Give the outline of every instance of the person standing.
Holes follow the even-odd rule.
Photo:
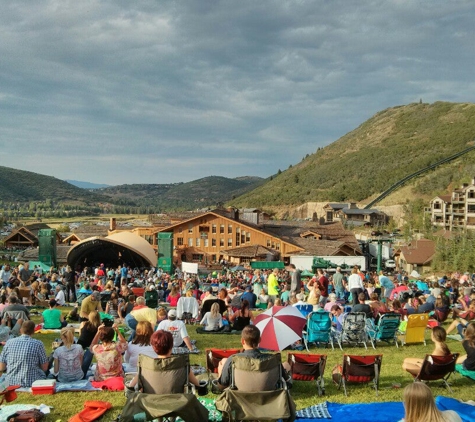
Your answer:
[[[353,306],[357,304],[358,302],[358,296],[359,294],[364,292],[364,288],[363,281],[359,274],[358,267],[354,267],[351,272],[351,274],[348,279],[348,289],[351,293],[352,297],[352,304]]]
[[[382,297],[383,296],[385,299],[386,302],[390,299],[391,295],[392,292],[395,287],[393,282],[385,275],[383,271],[379,271],[379,282],[380,286],[384,289]]]
[[[333,286],[338,299],[340,299],[345,300],[345,296],[344,277],[339,266],[338,268],[337,266],[335,274],[333,275],[332,280]]]
[[[295,265],[291,263],[290,265],[289,263],[289,271],[291,272],[291,276],[290,293],[294,293],[295,294],[300,293],[302,284],[301,279],[301,274],[300,270],[296,269]]]
[[[63,282],[65,285],[65,291],[66,301],[70,303],[74,303],[77,301],[76,292],[76,275],[74,271],[72,271],[71,267],[68,265],[65,272],[63,276]]]
[[[10,385],[20,385],[25,388],[30,387],[34,381],[46,379],[45,371],[48,369],[49,363],[45,348],[42,342],[32,338],[36,324],[32,321],[24,321],[20,330],[21,336],[7,341],[0,355],[0,371],[6,372],[6,382]]]
[[[275,299],[279,296],[279,292],[278,273],[279,271],[276,267],[271,274],[270,273],[267,279],[269,299],[273,302],[275,302]]]

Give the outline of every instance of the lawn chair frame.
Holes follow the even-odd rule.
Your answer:
[[[419,372],[414,378],[414,382],[421,381],[436,381],[441,380],[443,384],[451,394],[453,392],[448,382],[449,377],[456,371],[456,362],[459,356],[459,353],[454,353],[446,356],[438,356],[427,354],[425,357]]]
[[[363,383],[368,383],[372,381],[376,392],[376,396],[378,396],[379,378],[382,361],[382,355],[369,355],[365,356],[351,355],[344,355],[343,358],[342,372],[338,388],[339,390],[343,385],[345,396],[347,396],[347,390],[346,385],[348,382]]]
[[[318,395],[321,396],[325,393],[324,374],[327,359],[327,355],[298,353],[288,352],[288,363],[291,369],[292,379],[298,381],[315,381],[317,387]]]
[[[380,317],[379,321],[374,330],[367,328],[368,337],[372,345],[373,349],[376,349],[375,344],[378,341],[383,341],[389,344],[392,340],[398,348],[398,330],[400,323],[401,319],[401,315],[396,313],[386,313]]]
[[[319,311],[317,312],[311,312],[308,317],[307,324],[307,328],[302,333],[302,338],[307,351],[309,352],[309,344],[313,343],[317,345],[322,344],[322,343],[326,345],[330,344],[334,351],[334,344],[332,332],[331,320],[329,312],[323,312]]]

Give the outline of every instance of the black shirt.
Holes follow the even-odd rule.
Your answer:
[[[468,341],[469,340],[464,340],[462,344],[467,354],[467,357],[463,364],[464,369],[472,371],[475,371],[475,347],[471,347]]]

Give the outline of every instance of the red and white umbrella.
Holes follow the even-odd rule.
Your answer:
[[[280,351],[292,344],[301,339],[303,327],[306,323],[306,318],[302,315],[298,309],[292,306],[274,306],[256,317],[253,322],[256,327],[261,331],[261,338],[260,347],[271,350]]]

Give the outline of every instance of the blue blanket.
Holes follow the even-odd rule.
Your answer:
[[[298,418],[295,421],[302,422],[320,422],[325,420],[329,420],[349,422],[359,422],[368,420],[372,420],[380,422],[396,422],[401,420],[404,416],[404,408],[402,402],[388,402],[361,404],[343,404],[327,402],[327,407],[332,419]],[[475,406],[462,403],[455,399],[439,396],[436,399],[436,404],[440,410],[453,410],[457,412],[464,422],[475,422]]]

